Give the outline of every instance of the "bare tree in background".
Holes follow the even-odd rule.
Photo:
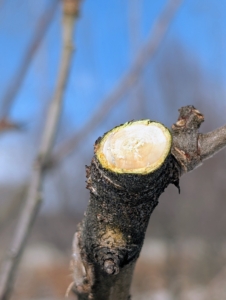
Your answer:
[[[78,14],[78,1],[64,0],[64,49],[57,87],[56,93],[51,104],[46,126],[44,131],[40,149],[37,159],[34,165],[33,175],[29,186],[27,200],[20,219],[7,260],[4,263],[0,279],[0,294],[3,299],[8,299],[11,292],[16,269],[22,253],[32,225],[36,216],[41,201],[41,186],[43,179],[44,172],[48,163],[51,151],[55,137],[61,108],[62,96],[67,78],[71,55],[71,40],[74,17]],[[111,107],[117,103],[120,99],[122,94],[131,87],[138,77],[141,70],[148,59],[153,56],[158,48],[181,1],[170,1],[170,2],[156,24],[153,34],[150,39],[149,43],[142,49],[129,73],[122,81],[112,97],[109,97],[106,104],[98,114],[92,118],[91,123],[92,125],[98,121],[101,115],[105,115]],[[37,35],[30,47],[23,63],[14,82],[14,86],[9,89],[9,92],[4,99],[3,104],[4,108],[3,111],[5,116],[8,112],[20,86],[37,46],[40,42],[42,37],[53,14],[55,6],[53,5],[42,27],[37,31]]]
[[[1,122],[6,122],[5,120],[10,112],[11,108],[25,77],[35,54],[40,45],[43,38],[51,23],[58,6],[60,0],[53,0],[49,8],[41,18],[36,29],[31,42],[25,53],[19,68],[10,83],[2,100],[1,109],[1,118],[4,120]]]
[[[87,252],[82,248],[88,248],[85,243],[89,243],[83,236],[88,235],[86,231],[86,226],[90,221],[96,214],[92,212],[91,214],[91,218],[87,217],[83,223],[87,223],[84,226],[75,237],[73,245],[73,253],[72,262],[73,274],[74,276],[73,281],[68,290],[68,294],[71,288],[73,288],[79,296],[79,299],[85,299],[88,297],[94,297],[94,299],[101,299],[101,297],[105,297],[102,299],[120,299],[120,297],[123,299],[129,295],[128,288],[129,290],[129,280],[126,280],[131,278],[133,272],[131,272],[131,265],[129,265],[125,273],[122,269],[124,267],[120,260],[122,259],[123,255],[129,257],[134,249],[130,250],[129,251],[130,241],[128,242],[129,246],[127,247],[123,247],[127,249],[114,249],[114,240],[112,245],[111,243],[115,238],[115,233],[118,234],[117,230],[113,231],[113,235],[110,231],[110,241],[111,247],[109,246],[106,247],[104,255],[106,254],[105,258],[95,258],[93,262],[92,253]],[[128,75],[127,80],[131,76],[135,74],[134,78],[128,85],[124,85],[119,82],[119,85],[111,96],[104,101],[103,100],[104,105],[102,109],[100,108],[97,112],[80,132],[72,135],[73,142],[66,150],[61,156],[57,157],[57,153],[61,146],[56,150],[56,156],[53,155],[51,159],[53,163],[61,160],[74,150],[75,146],[97,126],[107,115],[114,106],[120,101],[121,97],[125,95],[132,87],[137,80],[140,76],[145,66],[150,60],[157,49],[158,50],[166,31],[168,28],[174,14],[174,13],[179,5],[179,2],[175,1],[175,6],[170,4],[169,7],[174,8],[168,16],[167,12],[164,19],[164,17],[157,20],[157,35],[154,33],[150,38],[150,43],[148,42],[149,46],[155,44],[154,50],[150,48],[149,57],[147,56],[138,69],[139,72],[133,73],[135,69],[131,68],[127,75]],[[47,139],[51,145],[50,147],[43,147],[43,151],[39,151],[45,154],[41,158],[38,155],[37,164],[34,173],[37,179],[36,183],[36,187],[34,187],[34,193],[32,197],[36,202],[37,207],[38,205],[38,200],[37,193],[40,186],[37,182],[43,181],[43,175],[48,168],[49,164],[49,158],[51,154],[51,150],[53,143],[54,135],[53,131],[57,129],[55,125],[50,127],[54,129]],[[92,200],[96,197],[101,196],[101,185],[99,185],[95,182],[96,178],[94,178],[93,174],[89,174],[89,168],[88,171],[88,186],[91,192],[91,196]],[[184,162],[183,153],[187,157],[190,152],[186,153],[187,148],[183,148],[184,144],[178,148],[175,145],[176,141],[173,145],[174,151],[176,147],[179,151],[175,150],[182,156],[176,158],[179,162],[179,169],[183,169],[187,162],[188,161]],[[111,175],[105,173],[105,170],[98,166],[97,169],[100,169],[100,177],[108,189],[112,188],[111,184],[112,184],[115,183],[115,178],[112,180]],[[111,216],[107,215],[106,219],[103,219],[103,215],[107,212],[101,209],[98,213],[98,222],[103,223],[103,222],[108,223],[114,227],[117,222],[114,225],[111,221]],[[164,91],[163,92],[167,95],[172,96],[172,102],[168,106],[172,112],[172,103],[175,99],[170,85],[166,82]],[[15,251],[14,253],[10,253],[11,257],[9,259],[10,262],[8,266],[11,264],[12,269],[16,267],[17,261],[17,254],[13,258]],[[221,146],[223,147],[224,142],[224,138],[222,138],[222,132],[225,133],[225,126],[219,135],[217,131],[212,135],[212,139],[217,135],[223,144]],[[35,206],[30,210],[29,212],[32,223],[37,211]],[[180,121],[184,118],[187,123],[188,120],[183,116],[176,124],[176,129],[181,129],[185,131],[183,126],[179,126],[181,125]],[[196,115],[200,117],[199,112],[193,108],[190,107],[192,116]],[[159,40],[159,34],[158,28],[161,27],[161,21],[164,26],[165,23],[165,28],[162,32],[160,29],[160,33],[165,33],[161,35]],[[27,224],[23,225],[24,230],[23,234],[27,235],[26,229],[30,227],[30,223],[28,221]],[[98,282],[100,277],[101,286],[100,293],[96,291],[99,289]],[[117,259],[120,261],[119,266],[120,272],[116,274],[118,263]],[[58,185],[58,189],[63,189],[62,182]],[[118,182],[118,180],[115,186],[117,190],[118,187],[121,194],[120,184],[117,188]],[[56,121],[59,110],[56,110],[55,113],[56,118],[54,118]],[[114,209],[110,210],[109,208],[110,215],[112,213],[114,216]],[[169,73],[165,77],[172,75],[170,69],[168,69]],[[187,135],[180,140],[186,141]],[[67,1],[70,6],[74,1]],[[174,153],[171,153],[173,157],[178,156]],[[200,149],[197,150],[197,155],[200,155],[199,151]],[[196,157],[193,157],[192,159],[194,163]],[[214,151],[219,149],[215,143],[216,148]],[[95,241],[95,247],[99,243]],[[31,213],[34,207],[34,214]],[[54,107],[50,111],[54,112]],[[95,165],[91,171],[95,170]],[[37,173],[40,173],[40,177],[38,177]],[[98,195],[94,194],[98,191],[99,193]],[[20,256],[20,251],[18,251],[18,256]],[[141,232],[139,233],[142,235],[145,233]],[[97,248],[102,246],[100,242],[100,244]],[[130,261],[129,263],[134,263],[134,261]],[[198,138],[202,137],[201,133]],[[62,145],[62,149],[66,144]],[[173,182],[177,185],[177,181]],[[99,249],[101,253],[103,249]],[[176,106],[176,101],[173,105]],[[134,66],[136,66],[136,59]],[[99,197],[101,202],[103,200]],[[122,210],[124,212],[126,217],[126,212]],[[93,229],[91,227],[90,233]],[[139,244],[137,248],[141,247]],[[124,278],[128,275],[127,279]],[[190,134],[188,131],[186,134]],[[24,245],[23,246],[21,242],[22,249]],[[98,254],[100,257],[102,254]],[[94,266],[94,271],[92,267],[92,266]],[[121,271],[121,273],[118,277],[118,275]],[[195,122],[192,123],[194,126]],[[123,253],[119,252],[122,250]],[[97,259],[98,262],[94,261]],[[119,92],[121,87],[121,92]],[[18,229],[17,233],[20,231]],[[110,255],[114,252],[112,256]],[[54,120],[52,124],[55,122]],[[27,215],[28,209],[26,213]],[[27,238],[25,235],[25,239]],[[87,264],[89,265],[87,268]],[[128,273],[128,269],[130,269]],[[174,1],[170,2],[173,3]],[[109,240],[105,241],[108,242]],[[92,164],[93,167],[93,161]]]
[[[152,59],[162,43],[164,38],[175,15],[181,4],[182,0],[169,0],[167,4],[162,13],[157,19],[150,33],[148,40],[145,45],[141,48],[128,72],[126,74],[118,83],[111,94],[103,101],[96,111],[80,131],[72,136],[62,144],[58,148],[53,155],[51,163],[54,164],[62,160],[63,158],[72,153],[72,152],[82,139],[89,135],[90,132],[95,129],[99,123],[107,116],[114,106],[116,106],[124,95],[132,88],[137,81],[147,63]]]
[[[78,0],[70,1],[72,0],[63,0],[63,49],[56,89],[53,99],[50,104],[49,112],[47,116],[46,125],[43,132],[40,148],[33,166],[33,170],[25,204],[19,220],[11,246],[6,259],[3,265],[0,277],[0,299],[5,300],[9,299],[11,293],[16,270],[26,243],[28,237],[42,201],[41,190],[46,164],[49,158],[55,139],[60,115],[62,107],[63,95],[67,81],[70,67],[73,49],[73,45],[72,40],[74,28],[74,22],[79,12],[80,1]]]

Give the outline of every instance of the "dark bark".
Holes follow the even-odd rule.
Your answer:
[[[84,260],[86,268],[92,266],[91,278],[86,278],[92,286],[91,291],[92,298],[90,299],[127,299],[132,275],[131,268],[132,270],[142,247],[146,229],[152,212],[157,205],[159,196],[170,183],[176,184],[178,187],[179,182],[180,168],[173,156],[170,154],[163,165],[155,172],[146,175],[128,174],[117,174],[103,168],[95,156],[92,161],[91,166],[87,168],[87,186],[90,191],[90,200],[86,215],[81,225],[80,232],[80,243],[82,260]],[[121,298],[117,298],[120,294],[112,298],[112,293],[118,288],[121,292]],[[128,290],[126,288],[123,279],[127,281]],[[130,280],[128,281],[128,276],[129,274]]]
[[[102,139],[97,140],[95,146],[95,154],[90,167],[87,167],[87,187],[90,191],[90,200],[85,217],[74,239],[72,260],[71,265],[73,273],[74,290],[78,295],[79,300],[83,299],[114,300],[122,300],[129,299],[129,288],[135,263],[142,247],[146,229],[151,215],[158,202],[159,197],[171,182],[179,188],[179,179],[182,174],[192,170],[201,164],[203,159],[207,157],[209,153],[213,154],[226,145],[226,131],[225,126],[207,135],[200,134],[198,130],[204,119],[203,115],[192,106],[181,107],[178,120],[172,127],[172,133],[173,139],[171,151],[161,166],[156,170],[147,174],[117,173],[103,167],[98,159],[96,151]]]
[[[88,187],[91,193],[90,200],[82,230],[83,234],[82,239],[84,242],[86,252],[90,252],[89,259],[95,261],[105,270],[104,263],[107,257],[115,262],[115,269],[113,273],[118,273],[120,268],[134,259],[139,254],[143,241],[146,228],[147,227],[150,215],[158,203],[159,196],[170,183],[178,183],[179,177],[179,168],[174,158],[170,155],[162,166],[155,172],[147,175],[127,174],[117,174],[102,168],[96,157],[93,158],[90,169],[88,167]],[[108,241],[108,233],[105,237],[107,231],[112,231],[116,236],[116,240],[110,248],[108,245],[112,241]]]

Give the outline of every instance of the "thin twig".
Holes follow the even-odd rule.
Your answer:
[[[226,125],[223,126],[213,131],[206,134],[200,134],[199,141],[199,147],[201,159],[204,160],[209,158],[226,146]]]
[[[176,123],[172,125],[173,143],[171,151],[173,155],[177,160],[181,166],[182,174],[189,172],[202,165],[203,161],[209,158],[215,154],[222,149],[226,147],[226,125],[223,126],[211,132],[205,134],[199,133],[199,128],[203,121],[204,123],[204,115],[192,105],[188,105],[183,107],[179,109],[180,114],[178,119]]]
[[[72,45],[74,21],[76,16],[78,15],[78,11],[69,10],[67,8],[68,4],[71,5],[73,1],[64,0],[63,40],[63,50],[55,94],[51,103],[41,142],[41,146],[36,161],[35,161],[27,196],[25,205],[20,217],[18,224],[15,231],[15,235],[13,239],[11,247],[0,274],[0,300],[8,300],[11,292],[16,270],[32,226],[34,222],[42,200],[41,193],[41,187],[43,180],[45,168],[45,163],[48,158],[54,142],[62,104],[62,98],[68,76],[73,49]],[[79,0],[74,0],[77,6],[77,10],[78,10],[78,4]]]
[[[28,47],[27,51],[25,54],[20,66],[15,74],[13,79],[11,80],[9,85],[4,96],[3,97],[1,107],[1,118],[4,119],[8,115],[14,100],[21,86],[26,75],[32,60],[43,38],[53,19],[55,13],[59,4],[59,0],[54,0],[45,14],[41,18],[38,23],[38,26],[32,38],[32,40]]]
[[[141,49],[129,71],[127,73],[120,81],[111,94],[104,100],[101,103],[97,110],[89,120],[79,132],[74,134],[67,140],[63,144],[58,147],[51,160],[51,165],[54,165],[73,152],[74,148],[78,145],[79,142],[90,134],[100,123],[128,91],[129,89],[133,87],[147,63],[147,62],[151,60],[159,48],[178,9],[181,3],[181,0],[170,0],[164,10],[160,16],[157,20],[152,31],[151,32],[147,42]]]

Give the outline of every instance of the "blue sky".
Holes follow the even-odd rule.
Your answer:
[[[71,112],[80,110],[79,122],[83,122],[88,114],[92,112],[98,102],[102,100],[105,95],[111,91],[128,68],[136,53],[133,53],[130,41],[129,24],[130,5],[138,11],[140,24],[138,30],[140,45],[145,41],[154,22],[165,5],[166,1],[111,0],[107,1],[99,0],[95,1],[87,0],[82,3],[81,19],[79,19],[75,33],[75,39],[77,51],[73,60],[71,75],[66,94],[66,106],[65,111]],[[188,0],[183,2],[174,20],[162,47],[170,40],[179,40],[191,53],[197,57],[200,63],[213,79],[224,83],[226,79],[226,40],[225,36],[226,28],[226,1],[201,0],[203,1]],[[2,46],[0,50],[1,64],[1,96],[3,94],[13,76],[30,40],[37,21],[51,1],[40,1],[29,3],[20,0],[12,1],[4,1],[0,12],[0,42]],[[20,119],[24,113],[29,118],[31,110],[47,97],[51,96],[54,87],[60,53],[60,7],[54,21],[36,55],[16,101],[16,105],[12,112],[13,117]]]

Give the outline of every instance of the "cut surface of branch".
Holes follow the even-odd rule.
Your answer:
[[[96,150],[97,157],[101,163],[103,167],[118,173],[139,173],[143,174],[151,172],[158,168],[164,161],[170,151],[172,138],[169,130],[159,123],[148,120],[141,120],[143,121],[129,122],[112,130],[104,136],[104,137]]]

